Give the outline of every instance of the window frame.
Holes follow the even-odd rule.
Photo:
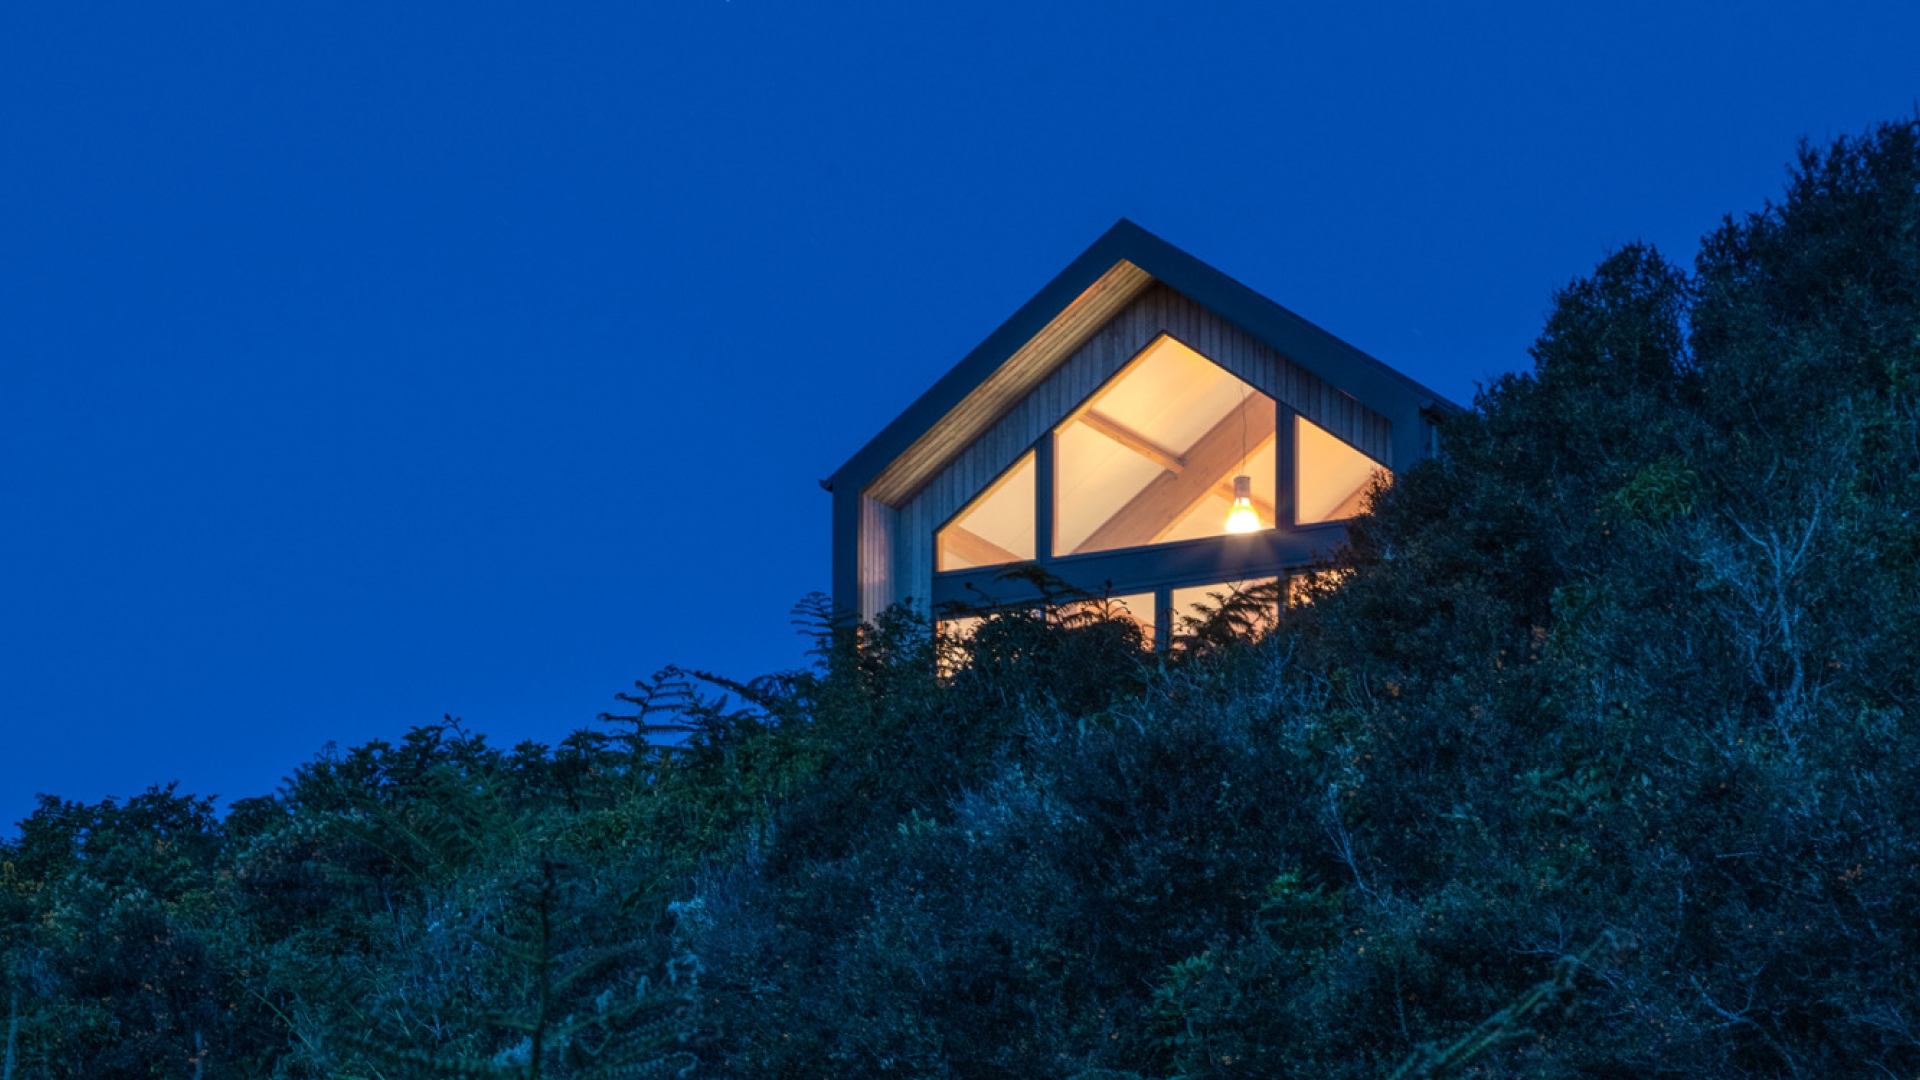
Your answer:
[[[1060,425],[1083,409],[1164,338],[1174,340],[1237,378],[1241,376],[1173,334],[1161,332],[1034,442],[1021,450],[995,478],[933,529],[928,555],[933,561],[931,606],[934,612],[957,605],[972,607],[1015,607],[1045,599],[1029,581],[1003,575],[1009,569],[1032,565],[1071,588],[1093,595],[1155,594],[1156,637],[1167,634],[1171,590],[1262,577],[1288,577],[1313,565],[1317,555],[1345,541],[1349,518],[1301,524],[1298,520],[1298,410],[1269,392],[1248,384],[1275,402],[1274,526],[1252,533],[1223,535],[1066,555],[1054,555],[1056,518],[1056,440]],[[1034,559],[945,571],[938,569],[939,533],[967,513],[975,503],[1032,454],[1034,463]]]

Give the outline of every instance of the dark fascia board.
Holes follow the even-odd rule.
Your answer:
[[[1284,355],[1289,360],[1386,416],[1427,407],[1454,412],[1459,408],[1427,388],[1123,217],[949,372],[821,484],[828,490],[859,492],[1115,265],[1127,261]]]

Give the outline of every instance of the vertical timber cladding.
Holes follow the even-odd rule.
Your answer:
[[[1168,334],[1378,461],[1394,464],[1391,426],[1387,419],[1162,283],[1154,283],[1067,358],[1042,383],[893,511],[886,504],[863,497],[860,577],[862,614],[869,618],[896,600],[911,599],[924,615],[932,592],[935,531],[1163,332]]]
[[[898,528],[899,511],[864,494],[859,496],[858,555],[858,588],[860,616],[863,621],[871,621],[893,603],[896,597],[894,581],[896,533]]]

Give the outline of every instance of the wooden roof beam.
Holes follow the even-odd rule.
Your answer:
[[[1168,472],[1181,473],[1186,469],[1186,459],[1130,427],[1096,410],[1089,409],[1077,415],[1077,419],[1096,432],[1159,465]]]
[[[939,548],[943,563],[949,554],[974,566],[986,566],[1030,561],[1030,557],[1020,556],[955,523],[940,531],[938,535]],[[955,569],[943,565],[941,569]]]
[[[1230,477],[1243,460],[1256,456],[1275,436],[1275,409],[1273,400],[1262,395],[1252,395],[1214,425],[1185,455],[1186,468],[1182,473],[1162,472],[1075,549],[1075,553],[1141,546],[1157,542],[1197,505],[1212,494],[1223,477]]]

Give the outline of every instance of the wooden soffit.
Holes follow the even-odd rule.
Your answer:
[[[1044,381],[1067,358],[1154,281],[1153,277],[1124,259],[1109,269],[1044,327],[887,466],[865,489],[865,495],[896,506],[909,499],[948,463]]]

